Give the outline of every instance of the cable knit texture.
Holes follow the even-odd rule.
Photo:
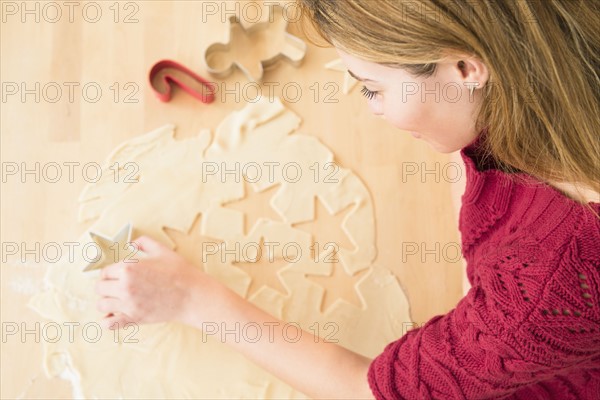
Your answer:
[[[472,289],[448,314],[435,316],[419,328],[412,329],[400,339],[387,345],[382,353],[369,365],[368,380],[376,399],[437,399],[600,400],[600,222],[588,209],[549,186],[523,173],[515,174],[524,179],[515,181],[512,176],[493,167],[486,169],[477,155],[479,138],[459,152],[465,163],[467,181],[459,219],[463,255],[467,262],[467,274]],[[589,204],[600,214],[600,200]]]

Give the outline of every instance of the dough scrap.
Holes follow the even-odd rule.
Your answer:
[[[186,258],[197,260],[199,255],[192,245],[185,245],[182,238],[195,226],[198,243],[211,242],[229,248],[263,242],[296,243],[303,250],[301,258],[278,269],[278,277],[287,294],[264,285],[250,294],[249,300],[273,315],[313,333],[317,327],[321,336],[337,340],[342,345],[369,357],[378,355],[386,344],[401,336],[404,323],[410,322],[407,299],[394,275],[388,269],[373,264],[376,255],[374,210],[369,191],[350,170],[339,167],[335,182],[313,179],[310,166],[334,162],[333,153],[315,138],[295,133],[301,120],[277,99],[263,98],[226,117],[216,130],[214,140],[207,129],[192,139],[174,140],[174,125],[167,125],[128,141],[117,148],[106,159],[101,180],[84,188],[80,197],[79,220],[93,220],[91,227],[79,237],[80,248],[92,241],[89,231],[112,234],[129,222],[134,228],[133,237],[145,234],[181,252]],[[87,263],[83,253],[75,252],[75,259],[65,259],[49,266],[45,277],[46,290],[31,298],[30,306],[45,318],[63,326],[74,325],[72,336],[64,334],[54,343],[44,341],[45,371],[52,376],[60,376],[71,381],[76,397],[97,398],[301,398],[305,396],[252,363],[243,356],[204,332],[176,323],[153,324],[112,331],[98,331],[97,322],[102,316],[95,308],[94,284],[99,277],[99,271],[82,272]],[[306,275],[328,275],[322,264],[313,262],[309,250],[313,236],[293,225],[314,219],[315,196],[332,215],[350,207],[341,226],[354,245],[354,249],[341,248],[337,255],[346,272],[351,276],[365,270],[355,288],[363,306],[359,307],[339,298],[324,312],[319,311],[324,290]],[[230,175],[205,174],[207,166],[271,162],[297,163],[304,175],[295,184],[278,167],[271,178],[265,175],[248,186],[258,192],[279,185],[269,202],[282,220],[260,219],[245,233],[243,213],[225,206],[229,202],[244,198],[244,182]],[[242,296],[247,295],[251,277],[220,251],[208,256],[199,266]],[[138,168],[135,182],[116,184],[110,167],[134,162]],[[274,248],[274,256],[283,257],[283,245]],[[265,326],[261,334],[269,333]]]

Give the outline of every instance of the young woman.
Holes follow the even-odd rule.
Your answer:
[[[600,399],[600,115],[600,4],[595,0],[409,0],[302,0],[302,11],[339,53],[351,73],[364,83],[363,91],[373,112],[443,153],[459,151],[466,165],[467,182],[460,213],[460,228],[471,289],[450,313],[439,315],[390,344],[373,361],[332,343],[316,342],[307,331],[298,343],[287,343],[276,329],[273,343],[265,339],[255,343],[233,342],[229,344],[264,368],[313,398],[445,399]],[[136,264],[114,264],[105,268],[97,287],[100,311],[108,313],[105,323],[180,321],[200,328],[203,321],[256,323],[279,322],[148,237],[136,241],[151,256]],[[431,89],[453,87],[460,96],[431,95]],[[408,84],[430,94],[407,95]],[[165,280],[172,283],[167,290],[162,290]]]

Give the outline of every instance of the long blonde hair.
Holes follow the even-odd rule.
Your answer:
[[[322,38],[347,52],[371,62],[403,68],[416,76],[430,76],[436,72],[436,64],[450,54],[473,55],[485,63],[491,76],[483,91],[484,95],[475,128],[487,132],[482,139],[483,158],[492,157],[498,168],[508,173],[522,172],[545,182],[554,181],[572,182],[600,193],[600,76],[600,7],[597,0],[476,0],[298,0],[302,11]],[[574,199],[587,207],[600,218],[586,202]]]

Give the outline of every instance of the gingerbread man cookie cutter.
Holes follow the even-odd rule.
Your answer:
[[[307,47],[306,42],[287,32],[287,20],[281,6],[274,6],[268,21],[262,21],[248,28],[243,27],[238,17],[234,16],[229,18],[229,26],[226,41],[213,43],[207,47],[204,53],[204,61],[209,73],[220,78],[224,78],[232,74],[237,67],[246,75],[249,80],[256,82],[261,82],[263,76],[263,72],[279,63],[282,59],[286,59],[293,65],[297,67],[302,63]]]

